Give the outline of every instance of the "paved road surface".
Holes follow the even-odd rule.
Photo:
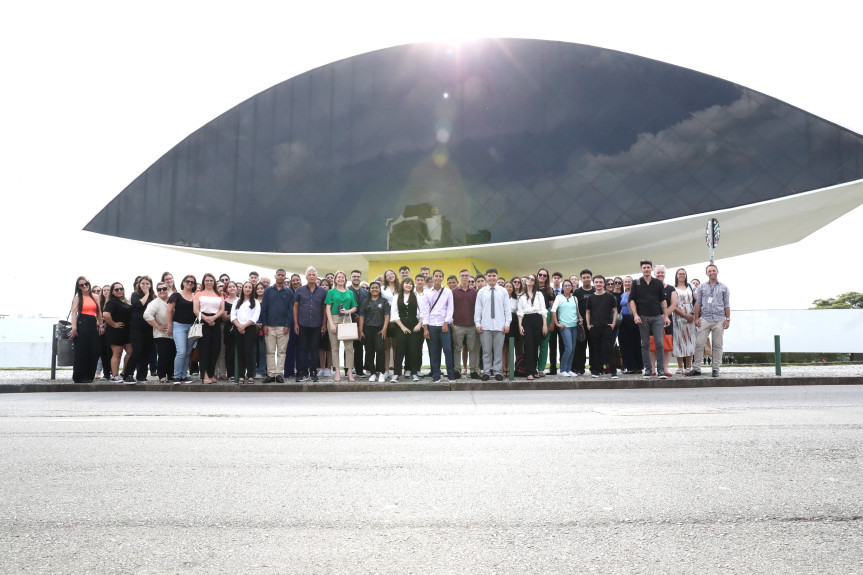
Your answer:
[[[0,395],[0,573],[516,573],[863,573],[863,388],[856,386],[597,391],[287,394],[62,393]]]

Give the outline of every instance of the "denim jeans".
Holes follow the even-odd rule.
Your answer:
[[[578,325],[571,327],[562,326],[560,329],[560,335],[564,343],[565,348],[560,360],[560,371],[571,371],[574,352],[574,346],[577,341]]]
[[[451,335],[449,331],[443,332],[441,326],[432,326],[427,326],[429,333],[428,345],[432,374],[432,379],[436,381],[441,379],[441,370],[440,363],[442,350],[444,355],[448,379],[454,379],[455,377]]]
[[[176,348],[176,355],[174,361],[174,379],[179,380],[186,377],[189,364],[189,359],[192,347],[188,339],[188,333],[192,324],[186,324],[173,322],[172,326],[173,332],[173,337]]]
[[[658,376],[665,373],[663,344],[664,328],[664,315],[657,316],[641,316],[641,322],[639,328],[641,343],[643,363],[646,371],[651,371],[652,367],[650,359],[650,334],[654,336],[656,351],[656,369]]]

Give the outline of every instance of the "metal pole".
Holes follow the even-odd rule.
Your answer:
[[[781,376],[781,363],[780,342],[780,338],[779,334],[774,336],[775,356],[775,368],[776,376]]]
[[[59,333],[58,324],[55,323],[53,327],[52,347],[51,364],[51,374],[50,379],[55,381],[56,375],[57,356],[58,350],[58,341]]]

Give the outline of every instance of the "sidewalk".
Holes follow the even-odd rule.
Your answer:
[[[91,384],[74,384],[71,380],[71,369],[58,370],[56,380],[50,380],[50,371],[0,370],[0,393],[111,391],[235,392],[349,392],[372,391],[455,391],[478,390],[547,390],[724,387],[808,385],[863,385],[863,365],[814,365],[783,367],[781,376],[776,376],[774,367],[723,367],[719,378],[711,378],[709,366],[705,366],[700,377],[686,377],[678,374],[665,380],[655,378],[644,378],[640,375],[622,375],[615,381],[608,376],[593,378],[588,375],[577,377],[548,376],[531,381],[522,378],[500,381],[490,380],[485,382],[464,377],[454,382],[442,381],[434,384],[429,377],[416,382],[402,380],[398,383],[371,383],[364,377],[353,383],[344,378],[338,384],[330,378],[321,378],[319,382],[297,383],[290,379],[283,384],[262,384],[259,379],[252,385],[240,386],[226,381],[206,386],[200,382],[178,385],[160,384],[156,378],[150,378],[149,382],[132,385],[99,381]]]

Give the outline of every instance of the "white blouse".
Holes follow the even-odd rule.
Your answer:
[[[391,303],[390,320],[390,324],[394,324],[401,319],[400,318],[398,307],[398,299],[394,298]],[[415,294],[417,298],[417,316],[420,321],[422,318],[421,294]],[[408,302],[409,294],[403,294],[403,300],[406,305]]]
[[[518,303],[518,308],[517,312],[520,317],[532,313],[538,313],[545,319],[547,312],[544,296],[540,293],[536,293],[532,304],[525,292],[519,296]]]
[[[233,305],[231,312],[231,322],[238,321],[239,325],[243,325],[250,321],[254,324],[258,322],[260,315],[261,303],[256,301],[254,309],[250,309],[250,300],[246,300],[240,305]]]

